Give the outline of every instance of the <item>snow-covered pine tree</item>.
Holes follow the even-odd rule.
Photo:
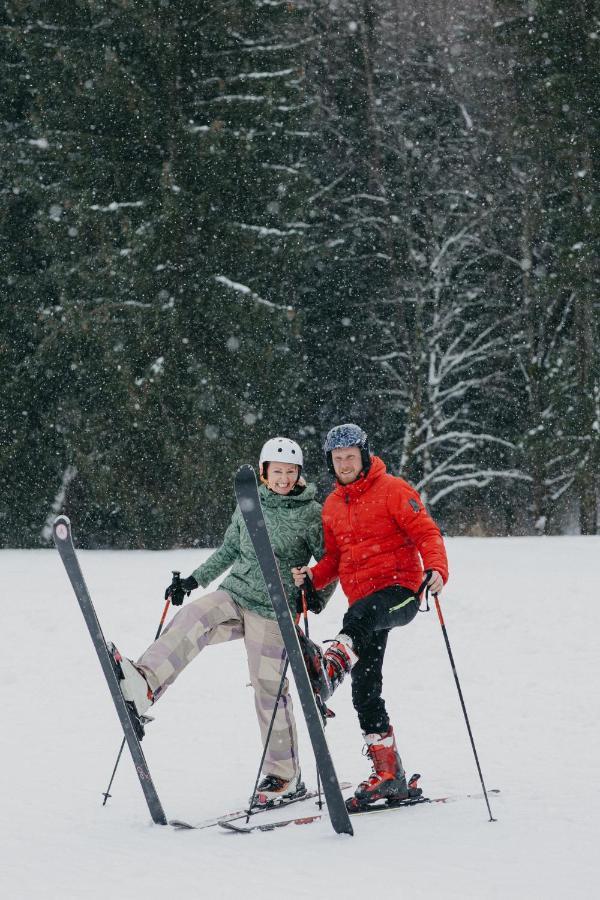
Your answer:
[[[534,2],[498,1],[496,31],[507,52],[507,73],[503,84],[510,103],[511,127],[507,134],[507,150],[514,162],[511,180],[507,186],[519,199],[519,255],[522,271],[521,281],[523,338],[519,353],[527,402],[523,406],[522,424],[524,461],[532,476],[534,516],[538,530],[544,531],[565,504],[577,508],[581,532],[596,533],[598,526],[600,443],[600,370],[598,316],[598,288],[600,269],[595,251],[599,236],[600,156],[598,37],[600,25],[600,6],[593,0],[568,5],[554,0]]]
[[[69,470],[78,472],[65,487],[67,508],[77,502],[81,541],[154,546],[162,542],[216,541],[230,512],[223,500],[223,488],[241,459],[253,458],[266,430],[286,428],[288,351],[292,343],[296,245],[304,230],[295,198],[305,135],[297,121],[303,106],[301,83],[302,14],[287,4],[242,0],[221,8],[207,2],[74,3],[52,0],[36,8],[8,3],[2,14],[2,63],[10,89],[3,93],[3,183],[6,187],[5,242],[11,247],[2,264],[11,303],[1,309],[11,341],[10,376],[2,425],[9,449],[1,459],[7,513],[0,527],[15,542],[34,543]],[[27,483],[27,514],[18,501]]]

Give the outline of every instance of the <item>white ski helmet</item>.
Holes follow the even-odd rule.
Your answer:
[[[282,437],[276,437],[268,440],[263,446],[260,453],[259,462],[259,468],[261,476],[264,477],[263,464],[270,462],[280,462],[298,465],[300,474],[303,464],[303,454],[299,445],[294,441],[288,438]]]

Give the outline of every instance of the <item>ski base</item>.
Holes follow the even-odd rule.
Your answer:
[[[144,732],[144,724],[152,717],[137,717],[131,706],[127,704],[121,692],[113,658],[106,642],[83,575],[79,564],[72,539],[71,524],[68,517],[61,515],[55,519],[53,527],[53,538],[68,577],[70,581],[84,619],[116,710],[152,820],[157,824],[166,825],[167,820],[149,771],[140,742]]]
[[[484,795],[480,794],[451,795],[435,798],[422,797],[408,799],[389,804],[374,804],[351,813],[352,816],[370,813],[392,812],[401,808],[427,804],[445,804],[466,799],[483,799]],[[317,814],[309,816],[293,818],[250,826],[239,825],[231,821],[222,821],[218,824],[224,829],[232,833],[246,834],[258,831],[266,832],[291,825],[302,825],[309,824],[319,821],[323,818],[323,814]],[[500,794],[500,789],[488,790],[487,794]]]
[[[248,817],[248,810],[238,810],[217,817],[193,824],[183,820],[177,819],[173,819],[169,820],[169,824],[177,830],[201,830]],[[268,806],[255,807],[250,813],[250,817],[266,812],[282,809],[299,802],[317,798],[319,795],[316,790],[311,790],[302,796],[288,800],[274,800]],[[342,782],[339,787],[343,790],[351,788],[351,782]]]

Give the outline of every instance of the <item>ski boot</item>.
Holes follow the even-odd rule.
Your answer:
[[[392,726],[384,733],[365,734],[367,754],[371,760],[373,771],[368,779],[359,784],[354,795],[345,802],[349,812],[359,812],[378,801],[384,800],[387,806],[399,805],[410,799],[416,799],[423,793],[417,786],[418,776],[413,776],[409,786],[396,745]]]
[[[140,741],[144,735],[144,725],[151,721],[153,717],[145,716],[146,712],[154,702],[154,696],[142,672],[128,659],[122,656],[117,648],[111,641],[107,645],[113,666],[119,685],[127,706],[131,714],[133,724]]]
[[[323,657],[325,662],[327,675],[332,693],[334,692],[344,679],[345,675],[349,673],[358,660],[358,657],[354,650],[352,638],[341,632],[335,640],[331,642]]]
[[[298,635],[306,666],[313,690],[322,703],[330,698],[333,693],[358,659],[353,647],[351,638],[343,634],[339,634],[324,654],[320,647],[304,635],[301,630],[297,629]]]
[[[299,772],[295,777],[288,781],[280,777],[270,774],[266,775],[259,784],[255,794],[250,802],[252,810],[268,809],[302,797],[308,792]]]

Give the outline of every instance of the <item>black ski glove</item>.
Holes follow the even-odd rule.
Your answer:
[[[305,576],[304,587],[298,590],[296,601],[296,611],[299,615],[303,614],[304,609],[303,605],[302,592],[305,591],[306,595],[306,601],[307,609],[315,614],[319,614],[325,607],[325,602],[323,598],[315,589],[309,576]]]
[[[185,596],[190,594],[192,590],[198,587],[198,583],[193,576],[181,579],[178,572],[174,572],[172,581],[165,591],[165,599],[170,599],[173,606],[178,606],[182,605]]]

